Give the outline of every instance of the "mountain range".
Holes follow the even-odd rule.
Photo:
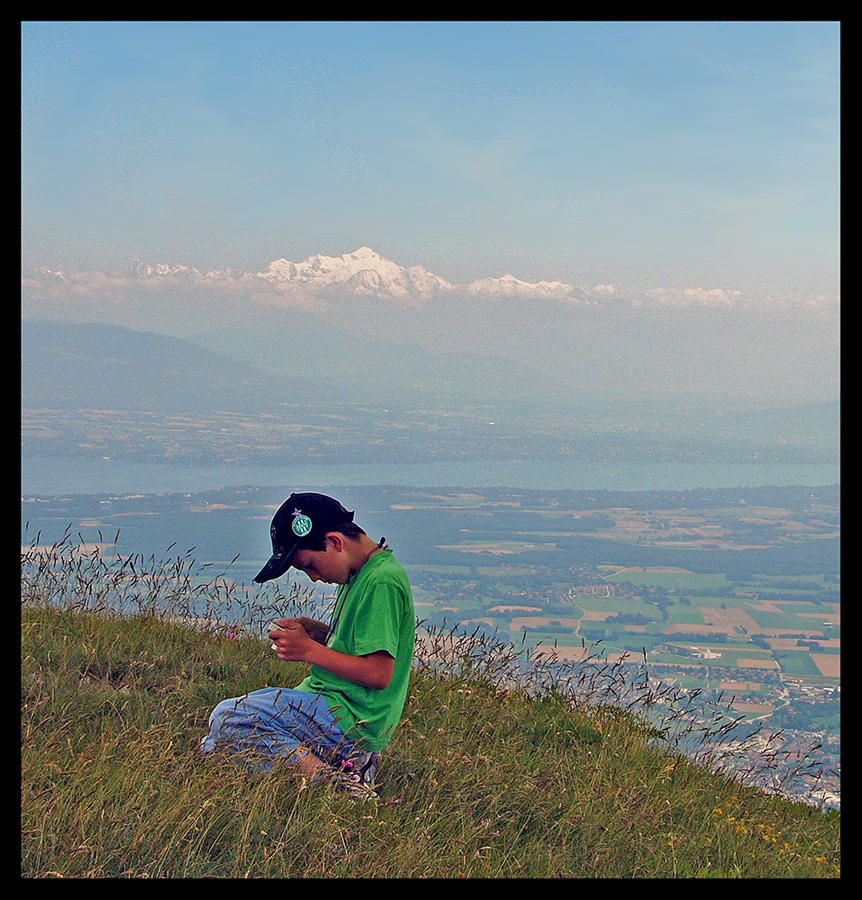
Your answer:
[[[729,401],[799,403],[827,401],[838,397],[840,306],[826,302],[766,303],[722,289],[653,290],[625,298],[611,284],[580,287],[556,281],[527,282],[510,275],[455,285],[419,266],[401,266],[365,246],[340,256],[314,255],[299,263],[279,258],[257,273],[228,268],[204,272],[185,265],[135,263],[124,276],[88,272],[68,273],[44,270],[22,280],[24,320],[108,325],[185,340],[198,349],[177,354],[195,360],[203,347],[225,358],[213,371],[226,393],[240,397],[242,386],[267,381],[272,395],[291,396],[308,383],[328,398],[427,408],[440,404],[520,403],[538,401],[601,403],[611,399]],[[91,383],[106,386],[117,373],[108,369],[115,352],[109,349],[97,375],[95,354],[88,361]],[[170,398],[181,378],[177,376],[163,393]],[[165,352],[167,372],[179,365]],[[212,402],[201,390],[195,403]],[[144,370],[140,380],[156,376]]]
[[[566,406],[543,405],[544,382],[506,359],[483,356],[430,355],[416,348],[413,353],[386,357],[385,347],[361,346],[355,361],[350,357],[314,361],[316,342],[308,332],[309,348],[297,357],[296,374],[267,368],[267,354],[279,354],[279,335],[259,348],[260,367],[183,339],[111,325],[22,322],[22,409],[90,409],[153,412],[182,415],[220,410],[251,415],[284,411],[285,405],[296,405],[370,422],[374,410],[411,411],[406,420],[414,421],[417,409],[430,412],[430,421],[445,422],[452,411],[481,420],[487,413],[523,421],[537,411],[536,426],[550,413],[560,415],[560,422],[593,419],[597,430],[643,429],[643,434],[671,434],[677,428],[695,428],[686,440],[734,441],[750,447],[790,444],[813,447],[834,456],[840,435],[840,408],[838,402],[730,408],[709,404],[680,408],[659,395],[646,402],[597,402],[587,393],[572,396]],[[332,334],[320,330],[316,337],[321,343],[332,339]]]
[[[456,293],[469,296],[561,299],[576,302],[589,302],[592,291],[557,281],[526,282],[509,274],[498,278],[485,278],[466,284],[453,284],[430,272],[420,265],[405,267],[381,256],[369,247],[361,247],[354,251],[335,257],[318,254],[297,263],[283,258],[272,261],[264,272],[250,273],[234,269],[214,270],[206,272],[185,265],[145,264],[138,260],[133,262],[129,274],[139,278],[184,278],[200,282],[234,280],[265,283],[284,289],[292,288],[302,293],[367,296],[404,302],[416,302],[440,295]],[[593,291],[599,296],[613,294],[613,287],[600,285]]]

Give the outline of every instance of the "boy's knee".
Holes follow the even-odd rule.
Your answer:
[[[226,721],[237,718],[240,714],[240,708],[243,697],[224,699],[216,705],[210,714],[209,721],[210,727],[222,724]]]

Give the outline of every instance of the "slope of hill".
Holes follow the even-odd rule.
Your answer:
[[[674,753],[623,706],[575,703],[563,680],[528,691],[513,681],[509,650],[440,631],[420,642],[405,715],[384,753],[376,802],[356,805],[285,772],[261,779],[222,759],[203,758],[196,750],[214,703],[264,684],[295,684],[305,667],[278,662],[250,621],[190,625],[188,602],[205,598],[198,587],[189,596],[175,587],[183,565],[152,571],[140,559],[103,572],[99,558],[38,553],[23,559],[21,876],[26,877],[746,877],[837,877],[840,873],[840,817],[727,778]],[[126,615],[115,615],[105,604],[118,591],[126,597]],[[302,597],[267,597],[301,613]],[[271,617],[273,607],[263,604],[254,613]],[[217,579],[211,600],[228,587]]]
[[[291,391],[296,396],[308,389],[298,378],[291,382],[283,376],[275,387],[272,377],[249,364],[178,338],[109,325],[24,321],[22,325],[21,344],[22,406],[26,408],[96,408],[169,412],[199,412],[220,409],[254,412],[271,406]]]

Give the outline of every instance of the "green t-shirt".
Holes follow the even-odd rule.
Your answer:
[[[388,549],[370,557],[352,580],[338,588],[327,647],[358,657],[384,650],[395,659],[393,676],[388,686],[380,691],[352,683],[314,665],[310,673],[296,688],[324,696],[343,733],[367,751],[380,751],[387,745],[400,718],[406,698],[415,639],[415,617],[411,590],[405,571]]]

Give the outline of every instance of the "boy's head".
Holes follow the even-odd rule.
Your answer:
[[[279,577],[290,568],[293,555],[299,549],[316,551],[324,550],[326,533],[336,531],[348,537],[364,534],[363,530],[353,522],[354,512],[346,510],[340,502],[323,494],[307,492],[303,493],[292,493],[275,514],[270,529],[272,552],[270,559],[254,579],[255,583],[262,583]]]

